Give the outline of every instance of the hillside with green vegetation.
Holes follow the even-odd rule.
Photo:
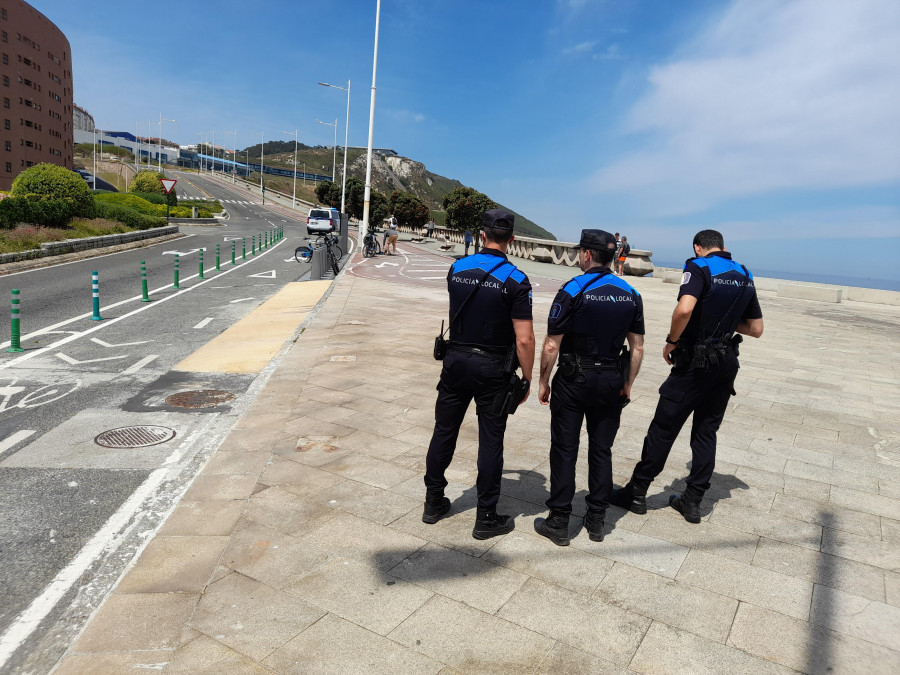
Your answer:
[[[443,197],[454,189],[463,186],[461,182],[427,170],[423,164],[408,158],[377,154],[373,155],[373,188],[389,196],[396,190],[402,190],[418,196],[432,211],[441,211]],[[331,147],[311,146],[299,143],[297,147],[297,170],[331,176],[333,155]],[[267,166],[292,169],[294,165],[294,141],[266,141],[264,148],[264,161]],[[501,206],[516,215],[516,235],[555,240],[555,235],[507,205]],[[359,148],[350,148],[347,155],[348,176],[365,180],[366,150]],[[238,161],[259,162],[261,145],[257,144],[237,151]],[[290,179],[266,175],[265,182],[272,188],[291,194]],[[336,180],[340,182],[343,163],[343,148],[338,147],[336,161]],[[301,190],[298,183],[298,195],[310,193],[308,189]]]

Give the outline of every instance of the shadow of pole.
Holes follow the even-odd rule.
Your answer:
[[[831,630],[827,627],[834,612],[835,593],[831,590],[835,588],[836,566],[830,563],[830,557],[820,550],[815,575],[809,620],[809,629],[810,633],[807,646],[806,664],[806,673],[828,673],[834,670],[832,663],[833,638]],[[820,511],[821,518],[819,522],[823,529],[823,536],[826,529],[835,529],[835,518],[831,511]]]

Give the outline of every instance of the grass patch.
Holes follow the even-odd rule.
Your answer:
[[[125,233],[133,231],[138,228],[129,227],[120,222],[100,218],[96,219],[74,219],[67,228],[53,228],[31,225],[20,225],[10,230],[0,230],[0,253],[20,252],[39,248],[42,243],[63,241],[63,240]]]
[[[197,207],[201,213],[205,211],[208,215],[199,217],[209,217],[213,213],[220,213],[225,209],[219,201],[196,200],[180,199],[178,203],[178,208],[184,207],[189,209],[193,207]],[[190,212],[189,214],[185,217],[190,217]]]

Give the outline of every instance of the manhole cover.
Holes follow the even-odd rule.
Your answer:
[[[103,432],[94,439],[95,443],[103,447],[120,449],[146,447],[163,443],[174,438],[176,434],[175,430],[167,427],[150,425],[141,425],[117,428]]]
[[[234,399],[235,395],[229,392],[220,390],[195,390],[176,393],[169,396],[165,399],[166,403],[170,405],[187,409],[198,409],[218,406],[228,402]]]

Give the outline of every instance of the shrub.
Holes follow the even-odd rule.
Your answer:
[[[63,241],[68,235],[66,230],[55,229],[32,225],[21,225],[13,229],[0,234],[0,253],[25,251],[39,248],[41,243],[52,241]]]
[[[177,206],[177,197],[174,190],[166,196],[165,190],[160,181],[166,177],[162,174],[151,170],[141,170],[135,175],[130,184],[130,192],[143,192],[161,195],[170,206]]]
[[[157,193],[152,193],[130,190],[130,193],[145,200],[154,204],[160,204],[165,205],[167,202],[165,195]]]
[[[89,237],[123,233],[132,231],[132,228],[120,222],[116,221],[97,218],[99,219],[79,220],[73,220],[70,224],[71,238]]]
[[[94,203],[87,184],[80,175],[63,167],[46,163],[41,163],[27,169],[19,174],[13,182],[11,194],[15,196],[37,195],[40,199],[61,200],[68,202],[71,216],[92,216]]]
[[[185,200],[183,199],[179,201],[179,206],[196,207],[202,211],[204,210],[210,213],[220,213],[225,209],[219,201],[193,200]]]
[[[101,201],[96,203],[96,209],[98,217],[118,221],[132,228],[144,230],[165,225],[165,219],[151,216],[140,213],[128,207],[117,204]]]
[[[16,197],[7,197],[0,201],[0,229],[11,229],[24,220],[24,200]]]
[[[163,216],[165,213],[165,204],[152,203],[148,200],[134,194],[122,193],[106,193],[95,195],[95,200],[124,206],[147,215],[160,215],[160,208]]]

